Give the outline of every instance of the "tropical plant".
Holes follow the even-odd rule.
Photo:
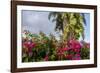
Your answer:
[[[78,40],[80,36],[82,36],[84,40],[84,28],[85,21],[84,14],[80,13],[64,12],[51,12],[48,17],[49,19],[53,19],[51,20],[56,23],[55,31],[59,31],[60,35],[60,39],[58,41],[57,38],[54,36],[56,35],[50,34],[47,36],[44,32],[40,31],[40,33],[36,34],[30,32],[26,30],[22,33],[22,62],[33,62],[46,61],[50,61],[67,60],[76,60],[89,59],[90,57],[90,44],[84,41],[85,40],[81,41],[81,42]]]
[[[63,40],[69,40],[73,38],[75,39],[79,39],[79,38],[81,34],[84,40],[84,26],[82,26],[86,23],[85,22],[84,14],[80,13],[65,12],[51,12],[48,17],[50,19],[52,19],[52,22],[56,22],[55,32],[56,31],[61,31],[62,32],[62,36]]]
[[[90,44],[85,42],[78,42],[80,41],[73,39],[66,42],[68,43],[64,42],[66,43],[60,41],[59,39],[59,42],[53,34],[50,34],[50,36],[46,36],[46,34],[45,34],[42,32],[41,32],[38,34],[33,34],[29,32],[26,33],[26,31],[24,36],[28,36],[27,37],[23,37],[23,35],[22,36],[22,62],[32,62],[47,61],[51,61],[66,60],[78,60],[85,59],[89,59],[90,55],[89,56],[90,48]]]

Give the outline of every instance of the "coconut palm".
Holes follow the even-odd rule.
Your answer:
[[[52,22],[56,22],[55,32],[56,31],[61,31],[62,32],[62,36],[63,40],[69,40],[73,38],[75,39],[79,39],[80,35],[83,37],[84,40],[84,27],[85,21],[84,14],[80,13],[65,12],[51,12],[48,17],[50,19],[52,19]]]

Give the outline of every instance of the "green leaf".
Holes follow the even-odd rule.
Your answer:
[[[28,57],[25,57],[23,60],[23,62],[28,62]]]

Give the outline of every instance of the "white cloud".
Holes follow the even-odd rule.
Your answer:
[[[48,18],[48,16],[49,12],[44,12],[40,11],[42,12],[36,11],[34,11],[30,10],[32,11],[27,10],[29,11],[25,10],[23,11],[22,12],[22,27],[24,31],[25,29],[31,31],[33,33],[40,33],[38,32],[43,31],[46,35],[47,33],[47,35],[51,33],[56,35],[57,36],[56,32],[54,31],[55,25],[55,24],[51,22]]]

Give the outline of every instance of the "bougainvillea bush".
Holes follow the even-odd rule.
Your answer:
[[[90,44],[84,41],[80,41],[76,39],[72,38],[74,39],[67,40],[61,41],[63,40],[57,40],[55,36],[52,34],[51,34],[48,36],[46,35],[42,32],[41,32],[38,34],[31,33],[28,31],[24,31],[22,35],[22,61],[25,62],[34,62],[47,61],[51,61],[66,60],[80,60],[89,59],[90,55],[89,57],[90,53]]]
[[[32,14],[30,15],[30,10],[29,13],[25,13],[25,15],[29,15],[24,21],[24,16],[22,20],[25,22],[25,21],[30,22],[28,21],[33,20],[31,21],[35,23],[25,23],[25,30],[22,31],[22,61],[25,62],[34,62],[47,61],[51,61],[68,60],[80,60],[89,59],[90,51],[90,43],[88,43],[83,39],[87,39],[86,36],[87,36],[86,33],[89,35],[89,33],[85,32],[87,28],[89,31],[89,26],[86,27],[84,27],[90,23],[86,24],[88,23],[86,22],[90,20],[88,19],[87,21],[86,16],[89,14],[82,13],[66,12],[41,12],[40,10],[39,14],[37,10],[37,12],[32,11]],[[51,27],[51,28],[53,28],[49,30],[47,29]],[[81,37],[81,41],[79,40]],[[43,16],[40,15],[44,14],[43,15]],[[37,19],[36,17],[34,16],[37,16]],[[36,18],[36,22],[35,19],[35,17]],[[36,28],[37,26],[38,28],[38,29]],[[44,26],[46,28],[43,28]],[[42,29],[42,30],[40,29],[41,27]],[[31,18],[29,17],[32,16]],[[45,18],[40,18],[43,17]],[[26,27],[27,24],[27,29]],[[24,24],[23,22],[22,24]],[[52,27],[50,26],[54,26]],[[24,29],[24,27],[22,28]],[[35,26],[32,26],[33,25]],[[43,24],[43,27],[42,26]],[[36,30],[38,31],[35,31]],[[51,31],[52,30],[54,31]]]

